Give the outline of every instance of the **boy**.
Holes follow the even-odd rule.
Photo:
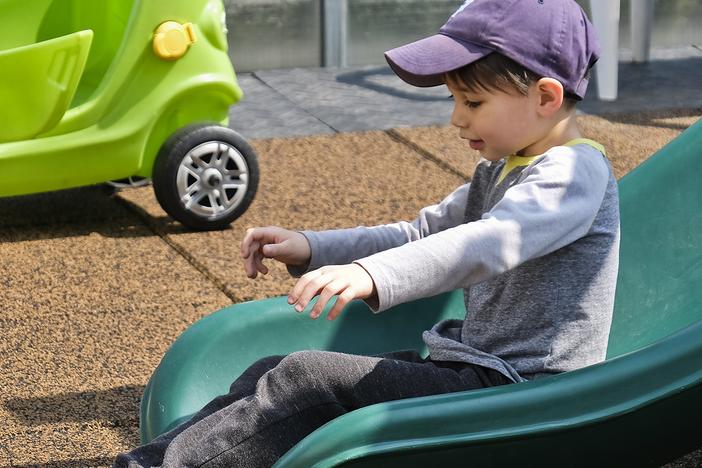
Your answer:
[[[611,319],[618,263],[619,218],[616,182],[599,144],[582,139],[576,125],[575,102],[584,96],[588,70],[599,57],[598,45],[591,26],[581,9],[571,0],[468,0],[435,36],[387,52],[389,64],[403,80],[418,86],[447,85],[456,102],[451,121],[482,159],[471,183],[460,187],[438,205],[423,209],[415,222],[334,231],[297,233],[274,227],[249,229],[241,245],[247,276],[268,273],[263,261],[267,257],[286,263],[292,274],[303,274],[287,299],[297,312],[304,311],[313,297],[319,296],[309,315],[319,317],[326,303],[338,296],[327,317],[332,321],[352,298],[363,298],[375,312],[399,303],[457,288],[465,288],[466,319],[441,322],[423,335],[431,354],[425,359],[412,350],[371,357],[309,351],[267,358],[253,365],[233,383],[229,394],[216,398],[190,421],[129,454],[118,457],[117,466],[143,467],[218,466],[269,466],[310,432],[348,411],[379,402],[488,387],[539,378],[603,361]]]

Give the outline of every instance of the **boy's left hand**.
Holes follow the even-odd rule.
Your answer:
[[[357,264],[348,264],[346,265],[338,265],[326,266],[310,272],[300,278],[288,297],[288,303],[295,306],[296,312],[303,312],[311,300],[318,295],[319,297],[309,314],[311,318],[315,319],[319,317],[327,303],[331,300],[333,296],[338,295],[337,300],[327,316],[328,320],[333,321],[351,300],[358,298],[365,299],[377,293],[374,281],[364,268]]]

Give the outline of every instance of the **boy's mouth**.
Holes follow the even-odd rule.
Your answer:
[[[474,150],[479,151],[483,149],[486,143],[482,140],[477,140],[469,139],[469,144],[470,148]]]

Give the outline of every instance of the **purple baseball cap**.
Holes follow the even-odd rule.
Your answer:
[[[466,0],[439,31],[436,35],[387,51],[384,56],[397,75],[409,84],[421,87],[437,86],[444,83],[442,74],[469,64],[494,52],[500,53],[540,76],[558,80],[563,86],[566,93],[579,100],[584,97],[588,83],[586,73],[600,57],[600,45],[593,26],[580,6],[574,0]]]

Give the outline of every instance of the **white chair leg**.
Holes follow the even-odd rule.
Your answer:
[[[602,51],[602,55],[595,68],[598,87],[598,96],[600,100],[611,101],[616,100],[618,89],[618,60],[619,38],[620,0],[590,0],[590,4],[593,24],[600,40]]]

